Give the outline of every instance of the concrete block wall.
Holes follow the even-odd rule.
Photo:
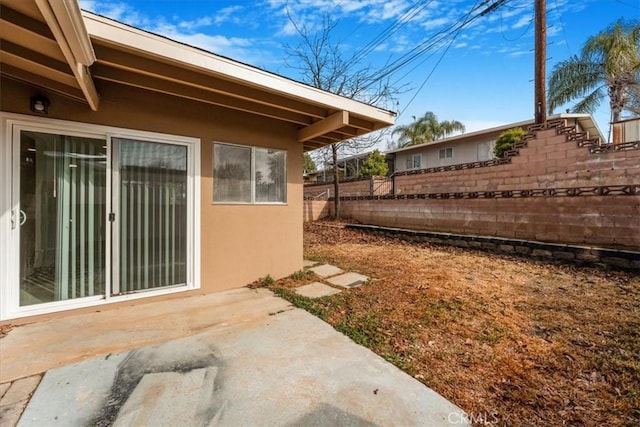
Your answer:
[[[596,147],[584,136],[577,135],[567,128],[561,126],[537,131],[520,148],[510,153],[509,161],[484,167],[461,166],[457,169],[427,170],[398,174],[395,179],[396,194],[392,196],[342,196],[342,216],[367,224],[418,230],[520,239],[553,243],[586,245],[635,251],[640,251],[640,150],[637,144],[618,151]]]
[[[563,134],[558,134],[556,129],[538,131],[535,138],[529,140],[526,147],[520,148],[517,155],[513,156],[510,163],[500,165],[429,173],[398,174],[395,179],[396,194],[414,194],[419,193],[496,191],[599,186],[626,185],[633,182],[639,184],[640,168],[640,150],[628,150],[595,154],[591,154],[588,147],[578,147],[576,141],[570,140]]]
[[[310,222],[319,220],[330,216],[330,205],[333,203],[328,200],[315,200],[305,199],[303,205],[303,216],[304,222]]]
[[[342,215],[362,223],[389,227],[461,234],[498,237],[632,250],[640,250],[640,198],[636,196],[593,196],[589,197],[563,197],[472,199],[415,199],[345,200],[341,202]]]
[[[360,179],[346,181],[340,183],[340,193],[341,197],[356,196],[383,195],[388,187],[381,185],[386,178],[382,177],[369,177]],[[323,184],[306,184],[304,187],[304,198],[316,198],[323,193],[328,192],[329,196],[334,196],[334,187],[333,183]]]

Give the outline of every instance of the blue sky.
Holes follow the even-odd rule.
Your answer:
[[[286,56],[284,45],[296,45],[298,40],[287,13],[300,24],[315,25],[326,10],[339,22],[334,33],[345,58],[371,45],[370,52],[360,60],[362,65],[380,69],[386,63],[395,61],[463,17],[482,1],[468,0],[257,0],[250,1],[196,0],[80,0],[81,7],[135,26],[298,80],[301,76],[283,63]],[[392,80],[408,89],[391,109],[401,112],[396,123],[403,124],[431,110],[441,119],[456,119],[466,124],[467,132],[533,118],[533,0],[508,0],[498,10],[477,19],[455,36],[449,35],[392,75]],[[557,62],[579,52],[585,40],[620,18],[640,19],[640,0],[547,0],[547,77]],[[609,118],[608,105],[605,101],[595,116],[602,131],[606,136]],[[398,30],[374,45],[375,38],[390,27]]]

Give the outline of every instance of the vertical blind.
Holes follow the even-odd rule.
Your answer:
[[[20,141],[20,208],[21,212],[20,239],[20,306],[105,294],[105,213],[106,157],[104,140],[68,136],[21,130]]]
[[[120,242],[119,246],[120,272],[119,276],[121,292],[130,292],[159,287],[185,284],[187,280],[187,148],[186,146],[113,138],[119,148],[120,164],[119,212],[120,218]]]
[[[61,160],[58,164],[58,184],[56,190],[58,220],[57,233],[58,249],[56,253],[58,270],[56,300],[93,296],[104,292],[105,268],[104,218],[105,212],[105,176],[106,158],[103,147],[104,141],[66,136],[61,136]],[[99,285],[96,290],[96,281]]]

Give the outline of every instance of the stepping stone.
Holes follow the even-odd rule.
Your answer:
[[[342,292],[337,289],[319,282],[313,282],[313,283],[296,288],[295,292],[300,295],[309,298],[318,298],[322,297],[336,294]]]
[[[343,270],[339,268],[329,264],[325,264],[314,267],[308,269],[313,272],[320,277],[323,278],[334,276],[340,274],[344,272]]]
[[[312,267],[318,264],[318,262],[309,260],[303,260],[303,267],[306,268]]]
[[[353,288],[358,287],[367,282],[369,279],[368,277],[361,274],[352,272],[349,272],[344,274],[334,277],[327,279],[328,282],[334,285],[346,288]]]

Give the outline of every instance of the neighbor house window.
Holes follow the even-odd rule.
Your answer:
[[[214,191],[213,198],[214,202],[227,203],[286,203],[286,151],[228,144],[214,143]]]
[[[451,148],[440,149],[439,152],[439,159],[452,158],[453,158],[453,148],[449,147]]]
[[[412,154],[414,155],[409,155],[406,160],[406,169],[419,169],[421,166],[421,155],[419,154]]]

